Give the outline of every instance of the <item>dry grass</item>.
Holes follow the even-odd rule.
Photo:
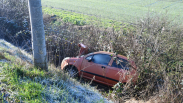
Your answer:
[[[182,94],[181,87],[180,83],[183,76],[182,74],[183,68],[183,30],[181,26],[169,24],[172,22],[167,21],[166,17],[155,16],[151,18],[145,18],[139,21],[137,25],[129,27],[130,28],[125,27],[118,31],[111,29],[100,28],[93,26],[89,26],[85,27],[70,25],[72,24],[63,23],[61,27],[53,26],[47,30],[47,42],[48,49],[49,53],[51,52],[53,53],[49,55],[55,56],[51,59],[55,61],[58,59],[59,61],[58,65],[64,57],[69,56],[76,56],[78,52],[77,43],[81,42],[85,44],[89,47],[91,52],[100,50],[105,51],[117,52],[130,58],[134,60],[138,68],[139,76],[138,82],[135,87],[133,85],[129,85],[124,87],[122,92],[115,92],[115,88],[112,94],[110,95],[115,94],[112,99],[119,101],[124,101],[126,97],[134,97],[137,99],[141,99],[146,101],[155,96],[161,100],[160,102],[165,102],[169,101],[174,102],[181,101]]]

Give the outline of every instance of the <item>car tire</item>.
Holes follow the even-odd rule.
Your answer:
[[[78,71],[76,67],[71,65],[67,66],[66,66],[64,70],[64,71],[68,73],[69,76],[74,78],[78,77]]]

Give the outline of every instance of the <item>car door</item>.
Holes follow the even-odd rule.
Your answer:
[[[83,75],[83,77],[87,77],[91,79],[93,78],[95,80],[99,81],[103,81],[105,80],[105,76],[106,72],[105,69],[106,69],[110,66],[108,65],[112,57],[110,55],[106,54],[94,54],[92,55],[86,56],[83,61],[82,63],[81,70],[81,75]]]
[[[119,58],[113,57],[111,66],[110,67],[106,69],[106,77],[105,82],[109,84],[110,85],[114,85],[118,82],[121,81],[119,82],[125,83],[127,82],[129,71],[128,65],[128,61],[122,58]]]

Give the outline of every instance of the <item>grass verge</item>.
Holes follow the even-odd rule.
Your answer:
[[[45,73],[44,72],[32,67],[27,67],[24,65],[31,65],[29,64],[24,64],[25,62],[20,63],[21,61],[18,63],[16,58],[12,56],[7,53],[3,53],[4,57],[4,59],[9,60],[5,62],[0,62],[0,66],[1,74],[0,73],[1,79],[0,79],[2,83],[0,86],[1,86],[1,89],[3,89],[6,91],[11,92],[11,93],[10,97],[6,96],[4,96],[4,100],[5,99],[9,101],[19,102],[23,101],[28,102],[35,102],[40,103],[42,102],[41,98],[41,94],[44,89],[43,89],[44,87],[39,83],[35,83],[37,82],[32,81],[34,77],[44,77],[45,75]],[[4,94],[7,95],[9,94]]]
[[[21,58],[17,58],[15,55],[20,55],[18,54],[13,55],[12,51],[4,48],[0,47],[0,52],[1,56],[0,61],[0,101],[5,102],[15,102],[38,103],[49,102],[47,103],[60,102],[67,102],[71,103],[80,102],[108,102],[104,97],[93,88],[91,88],[87,85],[82,85],[78,82],[62,72],[62,71],[56,68],[52,65],[50,64],[48,72],[40,70],[40,69],[33,67],[33,65],[29,62],[28,62]],[[21,51],[17,52],[20,53]]]

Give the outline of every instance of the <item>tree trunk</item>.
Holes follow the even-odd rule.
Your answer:
[[[39,67],[42,69],[46,70],[46,71],[48,70],[47,61],[46,51],[45,36],[44,28],[43,23],[42,8],[41,4],[41,0],[28,0],[29,10],[30,19],[31,27],[32,44],[33,53],[34,59],[34,66]]]

